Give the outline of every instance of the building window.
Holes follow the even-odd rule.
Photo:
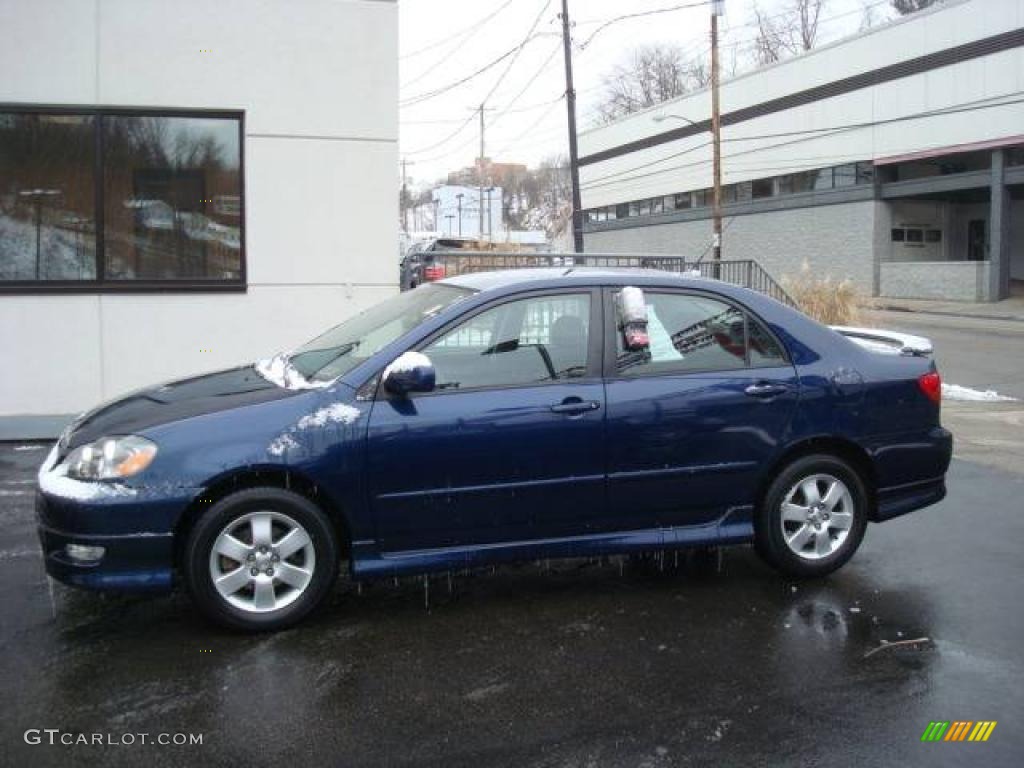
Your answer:
[[[892,228],[891,231],[891,242],[905,242],[906,238],[906,231],[902,228]]]
[[[653,214],[658,214],[663,212],[663,206],[664,198],[658,197],[650,200],[650,212]]]
[[[629,208],[629,217],[635,217],[640,215],[640,201],[633,201],[628,204]]]
[[[79,114],[40,114],[0,112],[0,281],[39,281],[94,280],[96,276],[96,185],[94,116]]]
[[[712,191],[709,189],[701,189],[703,190],[698,190],[693,193],[694,207],[706,207],[712,204]]]
[[[688,209],[692,206],[691,194],[687,192],[674,195],[675,201],[674,205],[677,210]]]
[[[772,197],[774,194],[774,181],[772,178],[753,180],[751,190],[752,194],[752,198],[757,199]]]
[[[869,184],[873,182],[874,176],[874,166],[869,162],[859,162],[855,164],[856,170],[856,184]]]
[[[906,228],[906,243],[909,245],[919,245],[923,244],[923,230],[918,228]]]
[[[832,169],[833,173],[834,186],[838,188],[850,186],[854,186],[857,182],[857,169],[855,164],[847,164],[845,165],[837,166]]]
[[[935,229],[929,229],[925,231],[925,242],[933,244],[942,242],[942,234],[941,230]]]
[[[813,187],[814,190],[827,190],[833,188],[833,168],[825,168],[811,174],[814,176]]]
[[[628,203],[626,204],[620,204],[616,206],[616,218],[620,219],[622,218],[626,218],[631,215],[630,212],[630,207]]]
[[[738,183],[735,186],[736,202],[749,202],[752,198],[752,182],[747,181]]]
[[[244,286],[242,137],[241,114],[111,110],[54,110],[40,111],[0,108],[0,284],[69,285],[101,290],[147,287],[236,288]]]

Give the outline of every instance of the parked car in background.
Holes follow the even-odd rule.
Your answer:
[[[583,556],[752,542],[768,563],[789,576],[814,577],[832,572],[853,557],[870,522],[880,522],[942,500],[953,438],[940,424],[940,379],[932,360],[911,347],[865,346],[766,296],[716,281],[645,270],[568,268],[469,274],[423,285],[379,304],[292,352],[249,366],[174,382],[126,396],[80,417],[65,431],[39,472],[39,530],[48,573],[67,583],[95,589],[168,589],[182,583],[205,615],[234,628],[273,629],[295,624],[325,598],[344,560],[353,579],[372,579],[524,559]]]

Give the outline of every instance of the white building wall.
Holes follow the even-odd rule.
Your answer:
[[[1019,97],[1024,88],[1024,49],[1016,48],[723,127],[723,180],[725,184],[862,160],[1024,135],[1024,106]],[[723,114],[906,60],[1024,27],[1024,0],[946,0],[932,8],[784,62],[721,83],[721,107]],[[589,208],[712,186],[710,135],[700,134],[581,167],[582,207]],[[710,94],[705,89],[580,134],[580,156],[586,156],[686,125],[676,118],[655,122],[655,117],[675,114],[697,121],[710,117]],[[902,118],[919,113],[1002,101],[1018,101],[1002,107],[850,129],[825,131],[821,135],[771,136],[794,131],[809,131]]]
[[[105,106],[243,109],[245,113],[245,166],[247,293],[182,294],[0,295],[0,341],[8,375],[0,378],[0,414],[74,412],[130,389],[163,380],[245,362],[297,344],[397,290],[397,64],[397,5],[381,0],[307,0],[300,8],[286,0],[55,0],[0,0],[0,103]]]

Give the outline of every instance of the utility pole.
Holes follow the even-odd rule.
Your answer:
[[[575,253],[583,253],[582,216],[580,190],[576,122],[576,96],[573,83],[571,39],[570,31],[571,27],[568,10],[568,0],[562,0],[562,14],[561,12],[565,70],[569,149],[569,160],[572,195],[572,206],[571,223],[573,235],[573,247]]]
[[[410,161],[403,157],[401,162],[402,170],[401,207],[402,226],[403,231],[408,232],[407,215],[407,165],[414,164],[414,161]]]
[[[456,196],[457,200],[458,220],[458,236],[461,237],[462,235],[462,201],[465,193],[458,193]]]
[[[719,90],[720,75],[718,41],[718,16],[723,13],[724,0],[713,0],[711,12],[711,70],[713,173],[713,247],[714,274],[717,278],[720,269],[722,237],[722,200],[721,177],[721,128]]]
[[[485,105],[481,103],[479,109],[480,135],[480,154],[478,168],[478,193],[479,223],[478,240],[483,240],[484,226],[483,198],[484,182],[485,142],[485,121],[484,117]]]
[[[491,194],[494,188],[495,187],[489,187],[486,190],[487,219],[487,225],[488,239],[493,241],[493,223],[491,213]]]

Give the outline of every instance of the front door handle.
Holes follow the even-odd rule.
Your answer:
[[[592,400],[588,401],[584,401],[578,398],[569,398],[559,404],[551,405],[550,410],[554,413],[575,415],[599,409],[600,403]]]
[[[788,386],[782,383],[761,381],[752,384],[746,387],[744,391],[748,396],[763,398],[768,398],[777,396],[783,394],[789,390]]]

